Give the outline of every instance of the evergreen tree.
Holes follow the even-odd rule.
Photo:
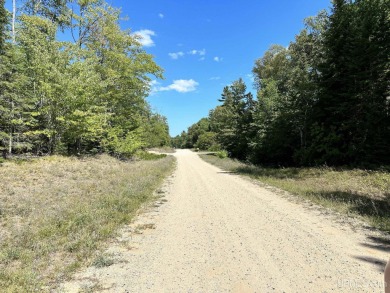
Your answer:
[[[4,54],[6,38],[7,31],[6,33],[6,27],[8,23],[8,19],[7,12],[5,8],[5,0],[0,0],[0,55]]]
[[[31,150],[32,146],[26,133],[34,119],[30,114],[33,106],[27,95],[27,89],[28,79],[25,73],[26,64],[20,49],[12,44],[7,44],[7,48],[3,55],[0,56],[1,61],[0,64],[0,147],[4,157],[13,153],[18,153]]]
[[[213,132],[217,133],[217,140],[221,145],[225,149],[234,157],[241,159],[245,159],[249,151],[249,142],[253,134],[253,130],[252,125],[253,119],[252,115],[255,104],[253,97],[251,93],[246,93],[246,86],[241,78],[231,84],[233,85],[224,88],[221,97],[219,101],[223,102],[222,106],[218,107],[214,111],[210,113],[211,129]]]
[[[389,123],[387,98],[389,94],[389,14],[389,1],[370,0],[347,2],[339,0],[334,2],[334,6],[324,38],[324,62],[320,65],[321,76],[319,100],[316,106],[315,116],[317,123],[313,123],[312,132],[313,139],[311,148],[313,160],[320,163],[337,164],[388,163],[390,159],[388,154],[389,138]]]
[[[70,17],[71,13],[69,8],[67,4],[72,1],[68,0],[24,0],[23,10],[26,14],[35,16],[39,16],[45,18],[58,25],[62,28],[64,28],[70,24]]]

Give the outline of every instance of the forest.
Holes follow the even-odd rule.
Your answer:
[[[224,150],[232,157],[255,164],[279,166],[356,166],[370,168],[390,165],[390,2],[386,0],[334,0],[330,11],[322,11],[316,16],[305,19],[305,27],[287,47],[273,44],[263,56],[256,60],[252,72],[255,79],[254,85],[257,91],[257,98],[247,91],[247,86],[241,78],[224,87],[220,99],[221,104],[210,111],[209,116],[204,118],[173,139],[173,146],[180,148],[197,148],[207,150]]]
[[[154,61],[152,56],[144,51],[137,37],[119,27],[120,11],[102,0],[82,0],[78,1],[60,0],[13,0],[13,12],[8,12],[5,7],[5,0],[0,0],[0,148],[3,158],[23,154],[37,155],[58,154],[93,154],[105,152],[119,157],[130,156],[139,149],[170,144],[167,121],[165,117],[152,111],[146,99],[150,91],[150,77],[162,78],[163,70]]]

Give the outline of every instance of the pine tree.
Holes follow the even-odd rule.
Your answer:
[[[376,0],[366,0],[351,2],[336,0],[334,4],[333,10],[324,39],[325,59],[320,68],[321,73],[320,94],[314,117],[318,123],[312,126],[312,144],[313,156],[317,162],[332,164],[353,164],[389,162],[388,149],[388,133],[389,126],[386,99],[389,94],[389,8],[388,1]]]
[[[232,156],[240,159],[244,159],[247,157],[249,150],[249,142],[252,136],[252,125],[253,119],[252,115],[255,103],[251,93],[246,93],[246,85],[241,78],[232,83],[232,85],[223,89],[220,101],[224,104],[211,113],[210,118],[212,126],[211,130],[217,133],[217,139],[221,146],[229,152]]]
[[[7,12],[5,8],[5,0],[0,0],[0,55],[4,54],[6,38],[6,27],[8,23],[8,19]]]

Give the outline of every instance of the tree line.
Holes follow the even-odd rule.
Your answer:
[[[150,91],[150,75],[161,79],[163,71],[143,49],[138,38],[126,30],[122,30],[119,25],[120,11],[109,5],[103,0],[45,0],[41,1],[27,0],[13,1],[13,12],[6,11],[4,0],[0,0],[0,147],[3,157],[14,154],[28,153],[40,155],[58,153],[75,154],[107,152],[119,156],[132,154],[140,148],[164,145],[169,144],[170,140],[166,118],[152,111],[146,99]],[[17,12],[15,7],[22,7]]]
[[[262,57],[255,61],[253,72],[257,94],[256,100],[247,90],[244,81],[240,79],[225,87],[219,100],[222,104],[210,111],[209,116],[189,127],[187,131],[172,139],[175,147],[194,147],[226,150],[232,157],[258,164],[283,165],[344,165],[370,167],[390,165],[390,2],[386,0],[334,0],[330,12],[322,11],[316,16],[305,19],[305,27],[286,48],[278,45],[272,46]]]

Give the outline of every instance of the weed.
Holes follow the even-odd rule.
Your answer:
[[[92,263],[92,265],[98,268],[106,267],[110,266],[115,263],[114,262],[113,255],[104,253],[96,257]]]
[[[228,156],[228,155],[227,151],[223,150],[219,151],[217,151],[216,154],[217,157],[221,159],[227,158]]]

